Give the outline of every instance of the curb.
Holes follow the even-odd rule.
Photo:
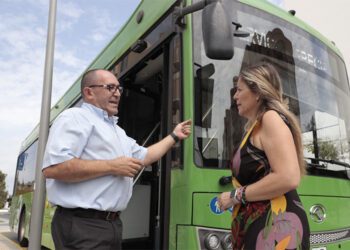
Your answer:
[[[1,233],[0,234],[0,249],[3,250],[7,250],[24,249],[28,249],[26,248],[22,248],[14,242],[6,237],[4,234],[4,232],[3,232]]]

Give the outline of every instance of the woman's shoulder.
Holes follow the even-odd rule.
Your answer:
[[[281,114],[274,110],[267,110],[263,115],[261,121],[261,126],[263,129],[264,130],[268,132],[272,132],[278,130],[279,130],[282,128],[288,128],[288,127],[283,118]]]
[[[283,121],[280,113],[279,113],[275,110],[269,110],[265,112],[262,116],[262,123],[270,123],[276,121]]]

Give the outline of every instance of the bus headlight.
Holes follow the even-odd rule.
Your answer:
[[[218,236],[214,233],[208,233],[205,238],[204,241],[205,245],[208,250],[211,250],[218,249],[220,245],[220,240]]]
[[[231,234],[231,230],[226,230],[214,228],[196,227],[197,233],[198,245],[199,243],[199,249],[216,250],[232,250]]]
[[[221,241],[221,244],[224,250],[232,250],[232,237],[231,233],[229,233],[225,235],[224,236]]]

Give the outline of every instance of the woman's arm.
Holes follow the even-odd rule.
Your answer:
[[[250,185],[246,188],[246,197],[247,201],[251,201],[266,200],[274,198],[284,194],[289,191],[297,188],[300,181],[300,172],[298,159],[292,134],[288,127],[276,111],[270,110],[263,115],[259,138],[262,148],[266,155],[272,171],[266,176],[257,182]]]

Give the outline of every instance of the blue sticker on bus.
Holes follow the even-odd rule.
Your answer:
[[[210,202],[210,208],[212,212],[216,214],[220,214],[224,212],[225,211],[221,211],[218,204],[217,197],[214,197]]]
[[[217,197],[214,197],[210,202],[210,208],[213,213],[218,214],[223,214],[221,213],[226,212],[221,210],[220,209],[218,205]],[[231,207],[226,210],[231,213],[233,212],[233,207]]]

